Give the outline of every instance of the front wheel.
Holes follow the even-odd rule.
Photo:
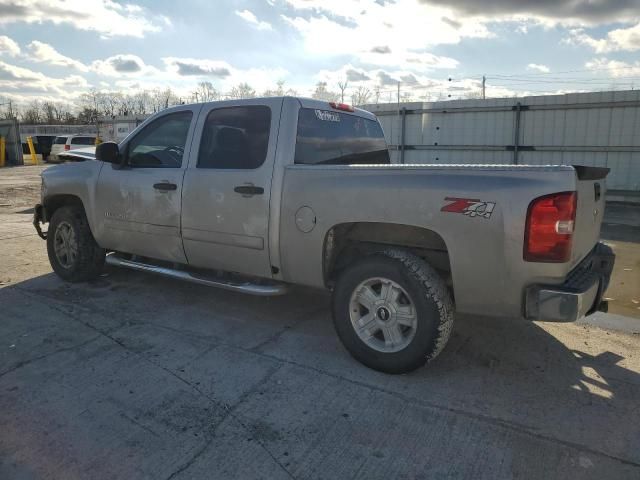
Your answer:
[[[67,206],[57,209],[51,219],[47,235],[47,250],[50,263],[54,271],[63,279],[70,282],[77,282],[86,281],[96,277],[101,273],[105,259],[105,250],[99,247],[92,234],[84,211],[81,207]]]
[[[337,281],[333,294],[333,319],[339,338],[353,357],[370,368],[388,373],[406,373],[421,367],[440,353],[448,341],[453,325],[453,303],[445,283],[435,270],[422,259],[406,251],[391,249],[367,257],[345,270]]]

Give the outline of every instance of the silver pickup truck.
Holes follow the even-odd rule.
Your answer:
[[[34,226],[47,242],[48,257],[55,272],[66,281],[87,281],[99,274],[106,263],[257,295],[281,295],[292,284],[331,289],[334,328],[351,355],[369,367],[391,373],[409,372],[437,356],[448,342],[455,312],[551,321],[573,321],[600,308],[615,259],[610,249],[598,241],[604,205],[606,168],[562,166],[450,165],[392,165],[381,127],[373,114],[346,105],[286,97],[177,106],[150,117],[121,143],[99,144],[94,158],[77,153],[77,162],[50,167],[42,175],[42,202],[35,208]],[[49,222],[46,234],[40,224]]]

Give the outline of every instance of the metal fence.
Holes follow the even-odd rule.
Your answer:
[[[396,163],[471,164],[573,164],[610,167],[611,171],[608,180],[609,189],[640,195],[640,91],[615,91],[506,99],[466,100],[440,102],[368,105],[364,107],[379,117]]]

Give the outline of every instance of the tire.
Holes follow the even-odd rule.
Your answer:
[[[345,270],[338,279],[333,292],[332,303],[334,326],[342,343],[354,358],[370,368],[387,373],[396,374],[407,373],[424,365],[438,356],[448,341],[453,327],[454,313],[453,301],[444,281],[433,268],[420,258],[406,251],[394,248],[366,257]]]
[[[92,234],[83,208],[76,206],[64,206],[55,211],[50,221],[47,237],[47,250],[50,263],[56,274],[66,281],[71,282],[80,282],[90,280],[98,276],[101,272],[104,266],[106,251],[98,246]]]

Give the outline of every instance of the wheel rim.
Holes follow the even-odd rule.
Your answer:
[[[406,290],[397,283],[389,279],[377,277],[368,279],[360,283],[353,291],[350,301],[350,318],[352,326],[360,339],[369,347],[379,352],[390,353],[401,351],[411,343],[415,336],[417,328],[417,315],[414,303]]]
[[[64,221],[58,224],[54,237],[54,251],[59,264],[63,267],[68,269],[74,266],[77,257],[78,249],[75,233],[72,226],[68,222]]]

